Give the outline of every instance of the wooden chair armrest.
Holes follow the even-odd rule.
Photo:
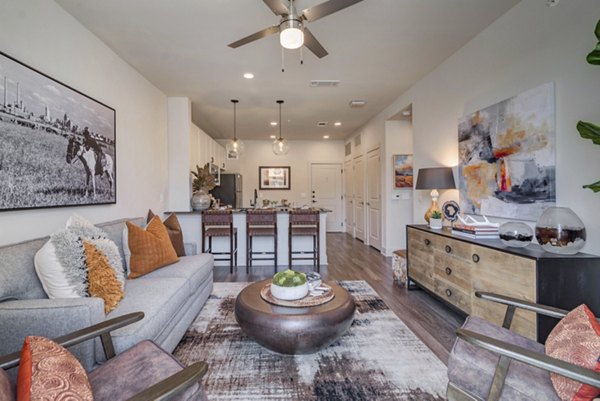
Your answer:
[[[568,378],[595,387],[600,387],[600,373],[542,354],[502,341],[467,330],[462,329],[458,329],[457,334],[458,338],[469,343],[508,358],[522,362],[527,364]]]
[[[534,303],[523,300],[487,292],[481,292],[477,291],[475,295],[480,298],[509,306],[527,310],[550,317],[561,319],[569,313],[569,311],[557,308]]]
[[[197,362],[171,376],[148,388],[132,397],[127,401],[145,401],[149,400],[160,401],[168,400],[184,391],[197,382],[204,376],[208,369],[208,365],[204,362]]]
[[[102,335],[102,341],[107,358],[114,356],[114,349],[112,346],[112,341],[110,336],[110,332],[143,319],[145,313],[141,312],[135,312],[119,316],[65,335],[52,339],[57,343],[65,347],[69,347]],[[0,358],[0,368],[5,370],[17,366],[20,361],[20,351],[18,351]]]

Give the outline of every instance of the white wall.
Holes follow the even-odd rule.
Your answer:
[[[545,1],[523,0],[415,85],[357,132],[378,136],[384,133],[383,122],[397,113],[409,104],[413,104],[413,121],[415,168],[437,166],[456,166],[458,162],[457,121],[462,116],[547,82],[556,82],[557,179],[557,204],[572,208],[586,224],[588,239],[585,251],[600,254],[600,196],[580,186],[600,179],[600,147],[580,138],[575,128],[578,119],[600,123],[599,107],[600,91],[600,67],[588,65],[584,58],[595,47],[594,29],[600,15],[600,2],[596,0],[563,1],[554,7],[547,7]],[[427,191],[416,191],[414,206],[414,220],[418,223],[424,222],[422,215],[430,201]],[[457,197],[457,190],[443,192],[440,202]]]
[[[384,184],[383,201],[386,205],[387,216],[389,216],[389,224],[383,225],[384,234],[384,254],[389,256],[395,250],[402,249],[406,249],[406,225],[412,223],[413,219],[413,210],[412,206],[413,198],[413,189],[395,189],[394,184],[393,155],[400,154],[413,154],[413,141],[412,122],[407,120],[391,120],[385,122],[385,134],[384,165],[385,177]],[[393,195],[399,195],[401,199],[392,199]]]
[[[344,163],[344,141],[323,141],[289,141],[290,149],[288,154],[284,156],[276,156],[272,150],[272,141],[245,141],[245,151],[238,160],[229,160],[226,173],[240,173],[243,177],[243,201],[244,207],[250,207],[250,201],[253,197],[253,191],[259,188],[258,171],[258,166],[291,166],[291,191],[277,190],[260,190],[259,202],[263,199],[277,200],[286,199],[291,202],[295,202],[299,205],[310,204],[310,163]],[[221,141],[223,145],[227,142]]]
[[[190,161],[196,148],[190,145],[193,139],[196,128],[192,126],[191,119],[191,103],[188,98],[182,97],[169,97],[167,101],[168,129],[168,175],[169,179],[168,194],[168,209],[174,211],[187,211],[191,209],[190,198],[191,198],[190,177]]]
[[[3,0],[0,14],[0,49],[7,54],[88,95],[116,109],[117,177],[117,205],[110,205],[0,212],[0,244],[6,244],[49,234],[55,230],[62,227],[70,214],[77,213],[97,222],[119,218],[143,215],[149,207],[160,213],[164,208],[167,184],[167,137],[166,96],[157,89],[55,3],[47,0]]]

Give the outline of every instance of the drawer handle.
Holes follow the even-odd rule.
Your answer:
[[[445,292],[448,297],[450,297],[452,295],[452,291],[450,289],[446,289]]]
[[[478,263],[480,260],[480,256],[477,254],[473,254],[472,256],[472,260],[476,263]]]
[[[424,241],[425,245],[429,246],[431,243],[431,241],[429,239],[425,239]]]
[[[452,273],[452,269],[450,267],[446,267],[445,269],[445,273],[448,275],[451,275]]]
[[[447,253],[451,253],[452,252],[452,248],[448,245],[445,246],[445,250]]]

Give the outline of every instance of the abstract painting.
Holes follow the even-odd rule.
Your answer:
[[[259,190],[291,190],[291,168],[288,166],[259,166]]]
[[[402,155],[393,155],[394,183],[394,188],[398,189],[408,188],[413,189],[413,155],[409,154]]]
[[[106,204],[116,203],[115,110],[68,86],[0,52],[0,154],[0,211],[52,207]]]
[[[459,120],[459,181],[460,205],[463,213],[478,214],[524,220],[536,220],[545,208],[555,205],[556,197],[555,166],[555,128],[554,83],[547,83],[464,117]]]

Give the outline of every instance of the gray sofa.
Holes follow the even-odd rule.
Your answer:
[[[43,289],[34,268],[34,255],[50,238],[46,237],[6,246],[0,247],[0,356],[20,350],[25,335],[41,335],[52,338],[83,328],[110,318],[136,311],[143,311],[146,317],[141,321],[112,332],[116,352],[120,353],[146,338],[152,340],[169,352],[173,351],[194,319],[199,313],[212,291],[214,258],[209,253],[182,257],[177,263],[164,267],[144,276],[126,282],[124,299],[119,303],[118,307],[106,316],[103,311],[103,300],[99,298],[83,298],[49,299]],[[100,341],[90,342],[71,348],[88,371],[105,359]],[[118,246],[123,260],[122,235],[126,219],[98,224]],[[133,219],[137,224],[141,224],[142,219]]]

